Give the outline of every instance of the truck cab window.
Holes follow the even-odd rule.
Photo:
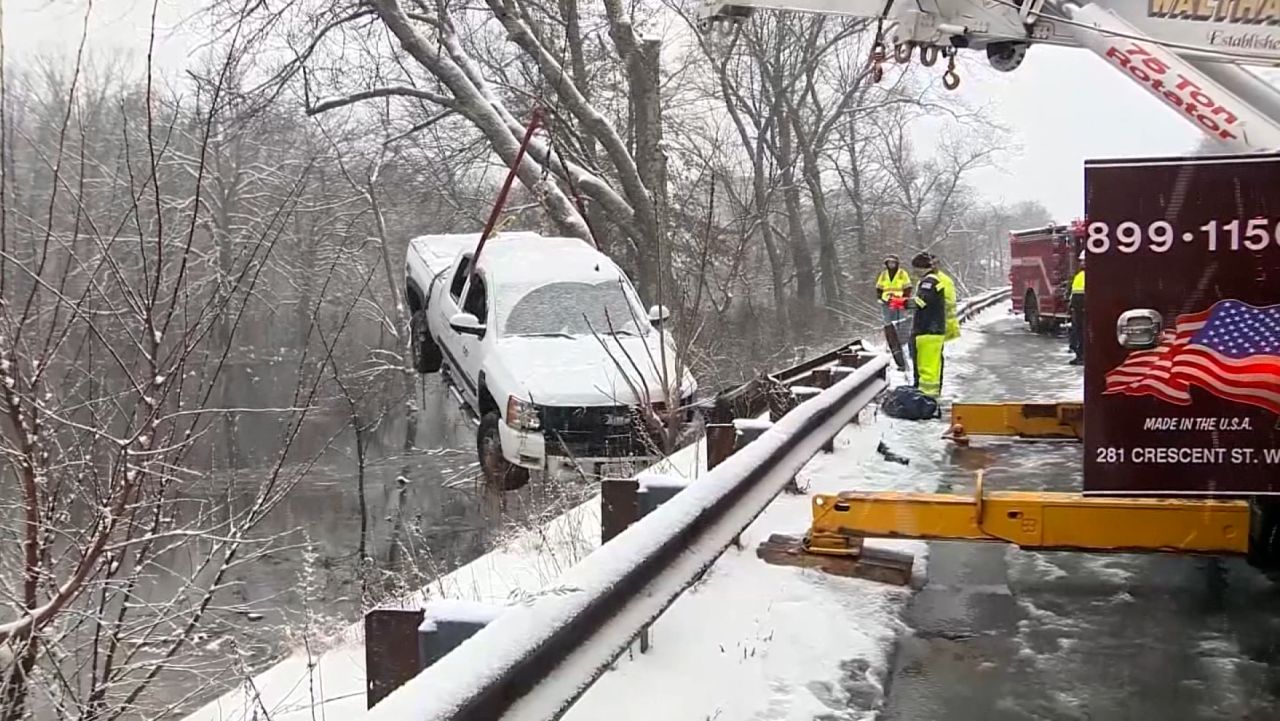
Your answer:
[[[463,308],[464,312],[474,315],[482,324],[486,323],[487,313],[487,300],[485,290],[485,284],[483,280],[480,276],[476,276],[472,280]]]
[[[450,293],[455,301],[459,300],[465,286],[471,263],[471,255],[468,254],[463,256],[456,270],[450,286]]]

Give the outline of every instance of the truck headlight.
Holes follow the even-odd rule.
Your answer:
[[[506,422],[509,426],[518,430],[537,430],[541,427],[536,406],[515,396],[509,396],[506,412]]]

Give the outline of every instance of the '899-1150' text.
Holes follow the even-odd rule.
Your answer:
[[[1280,250],[1280,219],[1254,218],[1252,219],[1211,220],[1194,229],[1175,229],[1169,221],[1160,220],[1144,224],[1126,220],[1115,225],[1100,221],[1089,223],[1086,230],[1086,249],[1091,254],[1101,254],[1113,252],[1132,254],[1143,250],[1156,253],[1166,253],[1178,243],[1199,245],[1211,252],[1230,251],[1245,251],[1256,252],[1272,249]]]

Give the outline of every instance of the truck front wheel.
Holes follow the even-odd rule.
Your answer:
[[[487,486],[500,491],[513,491],[523,487],[528,483],[530,476],[529,470],[511,463],[503,456],[498,424],[502,422],[497,410],[485,413],[482,417],[477,433],[477,451],[483,477]]]
[[[424,309],[413,312],[411,319],[411,348],[415,370],[419,373],[434,373],[439,371],[442,365],[442,352],[430,335]]]

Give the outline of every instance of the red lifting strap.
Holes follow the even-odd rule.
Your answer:
[[[495,203],[479,240],[471,261],[471,276],[475,277],[478,267],[478,260],[486,242],[492,233],[503,208],[510,190],[529,145],[537,129],[542,126],[544,120],[542,108],[535,106],[513,162],[498,195]]]

